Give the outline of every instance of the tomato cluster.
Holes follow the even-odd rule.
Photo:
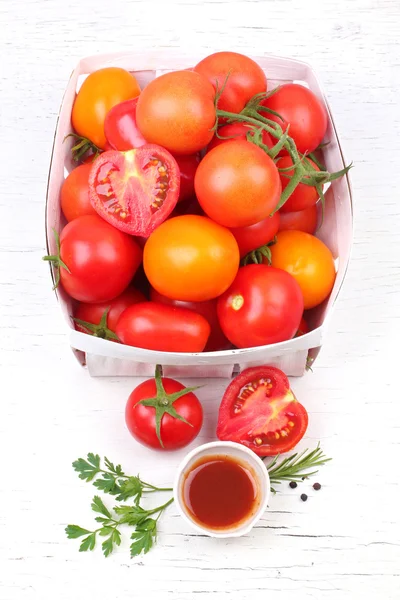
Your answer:
[[[75,140],[73,154],[80,164],[65,178],[60,195],[61,208],[67,222],[58,241],[58,254],[45,258],[52,261],[63,287],[75,302],[75,327],[85,333],[137,347],[170,352],[200,352],[253,347],[285,341],[308,330],[302,323],[303,310],[313,308],[326,300],[335,282],[335,262],[329,249],[315,235],[320,205],[324,202],[323,186],[344,173],[329,174],[323,165],[323,154],[318,148],[324,137],[328,121],[325,107],[309,89],[297,84],[286,84],[268,92],[266,74],[252,59],[234,52],[218,52],[207,57],[192,69],[162,74],[141,90],[135,76],[122,68],[106,67],[88,75],[76,96],[71,117]]]

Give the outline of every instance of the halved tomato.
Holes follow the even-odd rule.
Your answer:
[[[276,368],[268,366],[262,366],[246,369],[232,381],[226,390],[221,403],[219,411],[217,430],[217,437],[221,440],[240,443],[254,451],[258,456],[271,456],[291,450],[304,436],[308,423],[308,414],[303,405],[298,402],[290,388],[288,379],[284,373]]]
[[[160,224],[167,218],[177,203],[179,192],[180,171],[177,162],[168,151],[156,145],[149,144],[138,148],[124,152],[114,151],[103,152],[93,164],[89,180],[91,204],[100,216],[118,229],[132,235],[147,237]]]

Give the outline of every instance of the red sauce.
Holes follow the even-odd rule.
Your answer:
[[[183,488],[183,501],[189,513],[198,524],[214,529],[227,529],[244,521],[254,513],[259,503],[258,485],[251,469],[234,458],[222,455],[213,455],[201,459],[193,464],[184,481]]]

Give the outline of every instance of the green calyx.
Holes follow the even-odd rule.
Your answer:
[[[87,332],[96,337],[103,339],[111,340],[120,341],[117,335],[107,327],[107,318],[110,308],[109,306],[104,312],[98,324],[94,324],[77,318],[73,318],[73,321],[78,324],[82,327],[87,330]]]
[[[80,160],[84,158],[87,153],[92,152],[95,159],[103,151],[91,141],[87,138],[79,135],[75,133],[71,133],[64,137],[64,141],[71,136],[73,138],[77,141],[71,149],[72,157],[75,162],[79,162]]]
[[[55,229],[52,229],[56,244],[57,251],[57,255],[47,255],[41,258],[43,260],[49,262],[53,265],[54,271],[55,273],[53,291],[58,287],[60,280],[60,268],[64,268],[69,274],[70,272],[68,266],[63,262],[60,256],[60,240],[59,235]]]
[[[248,253],[241,261],[243,266],[250,264],[261,264],[267,262],[270,266],[272,262],[272,257],[270,247],[275,244],[277,240],[276,235],[269,243],[262,246]]]
[[[192,427],[193,425],[189,422],[177,412],[173,405],[174,402],[183,396],[196,390],[202,386],[198,386],[185,388],[175,393],[169,394],[165,391],[162,380],[160,365],[157,364],[155,372],[155,380],[157,393],[155,397],[141,400],[138,404],[145,406],[154,407],[155,411],[155,427],[157,436],[161,446],[164,447],[160,432],[162,419],[164,414],[168,414],[172,417],[185,423]]]

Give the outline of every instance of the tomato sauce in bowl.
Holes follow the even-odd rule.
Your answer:
[[[243,445],[233,442],[223,442],[219,441],[203,445],[190,452],[179,466],[174,485],[174,495],[179,510],[184,519],[196,530],[214,537],[229,537],[245,535],[261,517],[267,506],[270,490],[269,478],[267,468],[259,457]]]

